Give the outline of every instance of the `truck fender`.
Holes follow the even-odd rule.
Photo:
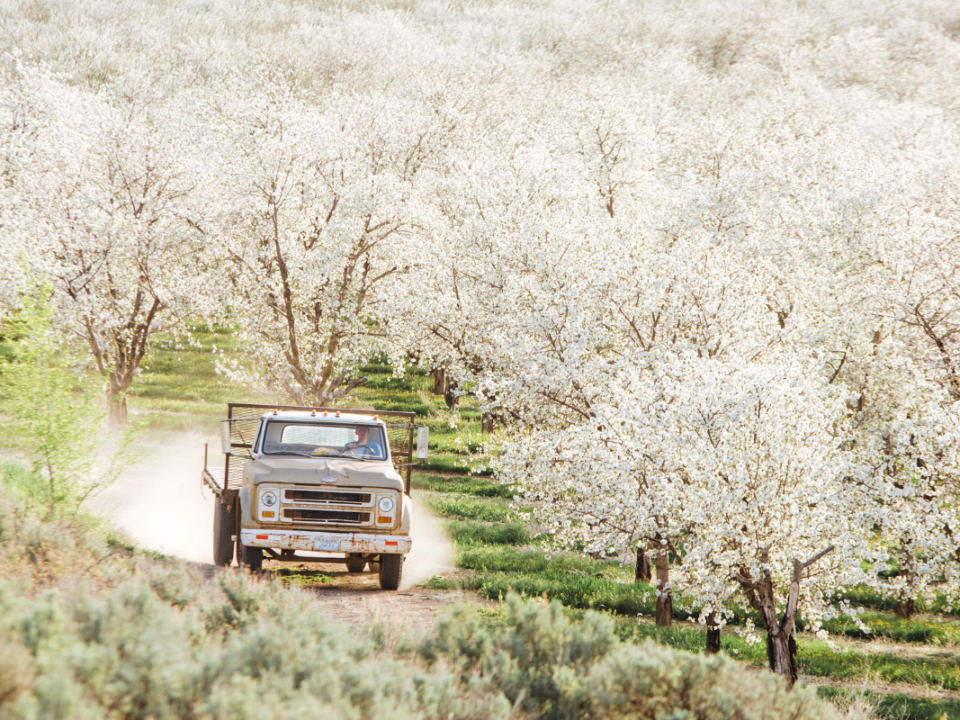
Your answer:
[[[252,518],[251,511],[251,495],[250,486],[246,484],[240,489],[238,499],[241,509],[241,527],[259,527],[259,523],[255,523]]]
[[[399,532],[403,535],[409,535],[410,531],[412,508],[412,502],[410,497],[404,494],[402,497],[402,508],[401,523]]]

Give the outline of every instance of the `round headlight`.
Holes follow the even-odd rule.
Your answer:
[[[278,499],[276,493],[272,491],[267,491],[262,494],[260,499],[262,504],[267,507],[272,507],[276,504]]]
[[[391,512],[394,508],[394,500],[388,497],[380,499],[378,506],[381,512],[387,513]]]

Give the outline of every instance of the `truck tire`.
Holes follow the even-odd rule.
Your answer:
[[[260,572],[262,568],[263,556],[263,549],[258,547],[242,546],[242,566],[255,574]]]
[[[350,554],[347,559],[346,566],[349,573],[361,573],[365,570],[367,563],[365,559],[358,557],[354,554]]]
[[[236,524],[237,516],[235,503],[232,509],[226,504],[217,500],[215,506],[213,529],[213,551],[214,565],[226,568],[232,564],[234,557],[234,542],[233,537],[236,531]]]
[[[380,559],[379,580],[380,587],[385,590],[397,590],[400,584],[402,573],[404,556],[399,554],[383,554]]]

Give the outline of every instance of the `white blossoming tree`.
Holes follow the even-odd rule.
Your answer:
[[[45,71],[17,66],[12,72],[16,90],[5,99],[19,109],[24,123],[32,124],[33,140],[30,158],[16,178],[17,220],[3,226],[6,251],[53,282],[63,327],[82,343],[98,373],[104,378],[111,421],[117,425],[126,419],[126,396],[138,374],[154,335],[176,329],[199,295],[204,273],[199,261],[203,239],[189,197],[194,183],[182,160],[174,127],[165,124],[169,119],[147,107],[126,107],[120,100],[92,95],[71,87]]]
[[[238,372],[247,381],[264,384],[301,403],[326,405],[337,401],[366,380],[356,368],[376,351],[392,350],[390,328],[393,295],[396,284],[415,281],[404,277],[419,258],[418,242],[429,233],[429,216],[416,192],[424,166],[428,125],[417,131],[379,99],[347,96],[326,99],[322,107],[312,106],[282,81],[259,95],[219,106],[210,122],[218,124],[224,152],[212,196],[218,219],[216,254],[223,281],[211,290],[222,293],[254,365]]]

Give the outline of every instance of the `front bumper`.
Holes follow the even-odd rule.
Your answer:
[[[410,552],[412,545],[411,537],[405,536],[378,535],[365,533],[339,533],[286,530],[246,530],[241,530],[240,539],[243,546],[307,551],[373,554],[387,553],[392,554],[405,554]]]

